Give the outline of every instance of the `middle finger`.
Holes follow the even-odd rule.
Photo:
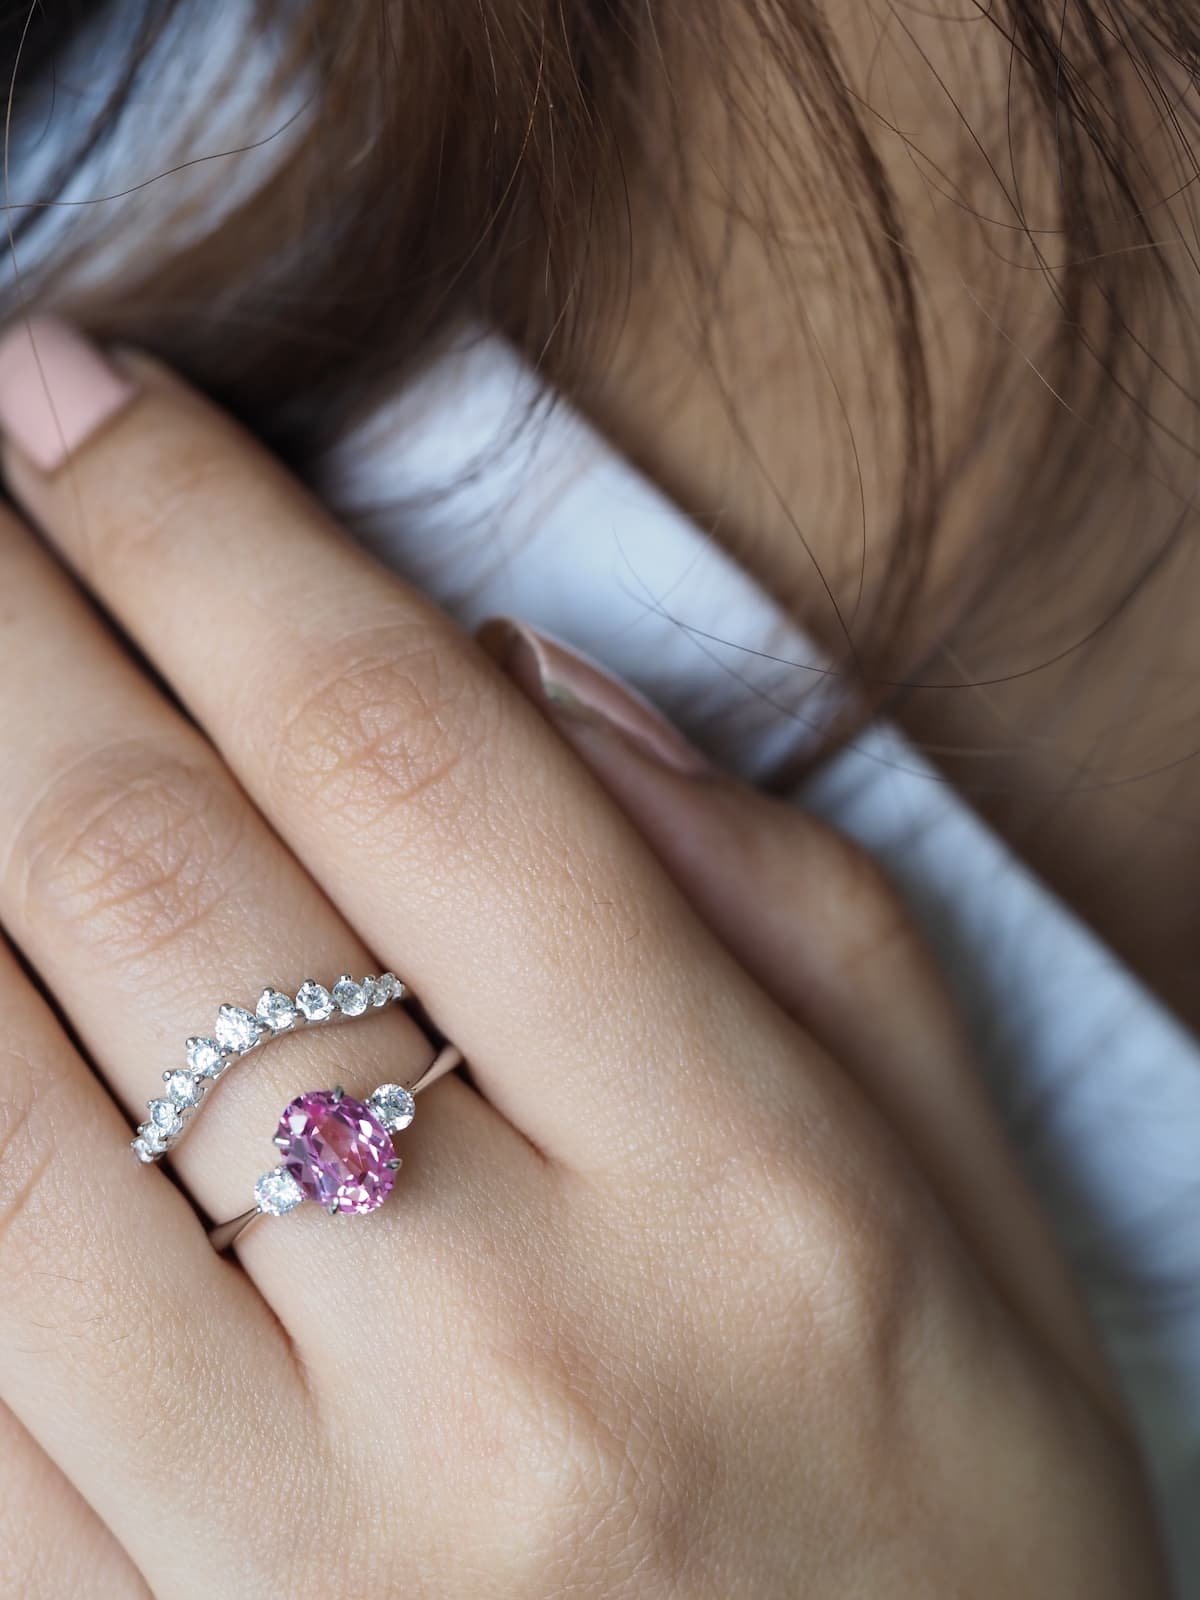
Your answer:
[[[12,752],[0,790],[0,919],[40,972],[133,1117],[162,1089],[161,1070],[182,1066],[185,1036],[210,1033],[218,1002],[252,1003],[267,982],[292,990],[308,973],[329,983],[340,971],[372,969],[364,946],[250,806],[212,750],[139,673],[47,552],[8,514],[0,513],[0,560],[8,618],[0,634],[0,714]],[[394,1276],[395,1249],[380,1249],[381,1238],[402,1231],[406,1251],[430,1250],[458,1236],[483,1181],[502,1193],[531,1152],[463,1081],[449,1078],[422,1100],[420,1117],[402,1143],[402,1193],[364,1224],[331,1223],[308,1205],[282,1222],[264,1222],[240,1249],[261,1290],[305,1346],[320,1342],[327,1331],[296,1257],[332,1284]],[[384,1081],[412,1082],[429,1060],[430,1044],[404,1011],[390,1007],[349,1027],[288,1037],[241,1062],[205,1095],[206,1106],[171,1159],[203,1207],[218,1220],[249,1208],[255,1177],[276,1163],[271,1138],[281,1108],[300,1091],[343,1086],[360,1097]],[[421,1173],[429,1171],[440,1193],[435,1205]]]

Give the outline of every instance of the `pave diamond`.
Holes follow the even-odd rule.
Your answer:
[[[415,1099],[407,1089],[399,1085],[385,1084],[376,1089],[369,1097],[367,1105],[387,1132],[392,1133],[404,1130],[412,1123],[415,1113]]]
[[[176,1106],[169,1099],[154,1099],[149,1102],[148,1107],[151,1125],[166,1137],[174,1136],[182,1127],[182,1118]]]
[[[332,998],[338,1009],[348,1017],[360,1016],[367,1009],[368,999],[363,986],[344,975],[333,987]]]
[[[255,1195],[258,1208],[261,1212],[274,1216],[284,1215],[302,1203],[305,1197],[299,1183],[284,1167],[278,1167],[260,1176],[255,1185]]]
[[[215,1041],[226,1052],[243,1054],[259,1042],[261,1025],[253,1014],[241,1007],[225,1004],[220,1007],[214,1032]]]
[[[263,992],[257,1004],[256,1013],[258,1019],[276,1033],[287,1030],[295,1024],[298,1014],[296,1005],[289,996],[267,987]]]
[[[202,1091],[202,1082],[192,1073],[181,1069],[164,1074],[167,1096],[174,1105],[181,1109],[195,1106],[199,1101]]]
[[[197,1075],[208,1078],[215,1078],[220,1074],[223,1065],[222,1050],[215,1040],[205,1037],[192,1037],[187,1040],[186,1049],[186,1057],[188,1065]]]
[[[308,1022],[319,1022],[328,1019],[332,1014],[334,1007],[329,991],[321,985],[312,980],[308,980],[301,986],[296,995],[296,1006]]]

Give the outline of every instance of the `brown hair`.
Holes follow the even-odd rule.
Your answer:
[[[755,87],[739,79],[724,46],[722,8],[659,0],[488,0],[446,5],[254,0],[254,26],[274,60],[273,96],[281,105],[300,83],[307,103],[267,181],[200,235],[100,289],[72,292],[71,244],[24,281],[25,296],[65,306],[103,336],[141,341],[181,365],[300,467],[388,382],[468,324],[501,329],[554,383],[587,406],[598,331],[610,326],[648,242],[630,226],[630,193],[655,187],[657,226],[686,235],[689,208],[676,161],[684,135],[673,96],[672,66],[681,51],[706,51],[735,126]],[[1048,228],[1025,217],[1017,179],[992,173],[1008,211],[995,225],[1020,238],[1055,307],[1054,329],[1039,357],[1048,402],[1064,426],[1042,427],[1020,474],[1021,527],[1069,529],[1096,480],[1083,458],[1119,431],[1123,450],[1149,460],[1157,394],[1185,380],[1162,366],[1155,319],[1177,291],[1177,269],[1157,239],[1156,180],[1132,131],[1131,94],[1156,102],[1163,127],[1178,129],[1187,97],[1172,98],[1172,74],[1185,86],[1196,58],[1200,17],[1191,5],[1152,0],[996,0],[973,8],[1010,48],[1009,129],[1012,147],[1056,164],[1055,217]],[[880,310],[869,336],[888,352],[903,463],[891,540],[893,571],[876,607],[874,660],[863,673],[887,683],[888,644],[913,600],[947,489],[973,447],[948,460],[937,449],[920,281],[901,210],[877,150],[882,117],[849,86],[820,0],[757,0],[740,10],[780,67],[820,171],[783,174],[856,236],[846,255],[870,281],[863,297]],[[212,21],[177,0],[149,0],[130,31],[121,70],[99,110],[80,127],[38,195],[11,195],[16,261],[81,163],[132,118],[170,30],[198,22],[171,45],[203,52]],[[94,25],[100,8],[81,0],[72,8],[10,6],[0,25],[17,115],[81,27]],[[982,439],[1005,390],[980,366],[974,439]],[[993,507],[995,528],[1007,517],[1004,556],[1012,559],[1012,508]],[[711,256],[696,252],[698,276],[714,271]],[[981,197],[961,190],[959,204],[978,208]],[[930,174],[953,190],[954,174]]]

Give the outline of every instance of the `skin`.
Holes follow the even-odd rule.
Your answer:
[[[1157,1596],[1164,1585],[1134,1452],[1087,1324],[983,1104],[941,983],[885,882],[847,843],[728,779],[683,769],[546,688],[538,646],[518,642],[498,665],[425,600],[374,566],[249,438],[149,361],[127,358],[140,394],[50,474],[7,448],[5,476],[23,514],[0,521],[0,688],[9,754],[0,800],[0,921],[64,1014],[89,1066],[15,958],[0,953],[0,1396],[16,1446],[2,1470],[43,1476],[23,1538],[68,1560],[110,1562],[102,1593],[167,1599],[304,1593],[330,1563],[364,1593],[420,1595],[741,1596]],[[370,969],[374,958],[403,972],[472,1065],[423,1096],[395,1197],[372,1218],[332,1219],[309,1207],[249,1234],[235,1261],[214,1256],[201,1219],[241,1211],[283,1102],[332,1071],[324,1035],[281,1043],[221,1085],[165,1174],[130,1159],[127,1128],[192,1019],[278,974]],[[419,1073],[429,1048],[405,1014],[394,1010],[337,1038],[337,1075],[351,1092]],[[88,599],[100,601],[158,676],[129,656]]]

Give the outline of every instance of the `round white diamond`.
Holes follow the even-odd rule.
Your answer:
[[[157,1127],[152,1121],[147,1121],[138,1128],[138,1136],[153,1153],[160,1154],[166,1150],[168,1143],[168,1137],[161,1128]]]
[[[202,1082],[193,1073],[180,1069],[164,1074],[167,1096],[174,1105],[181,1109],[194,1106],[198,1103],[202,1092]]]
[[[259,1020],[277,1033],[287,1030],[295,1024],[298,1014],[296,1005],[288,995],[269,988],[264,990],[257,1004],[256,1013]]]
[[[215,1078],[220,1074],[223,1065],[222,1050],[215,1040],[205,1037],[192,1037],[187,1040],[186,1049],[186,1057],[188,1065],[197,1075],[208,1078]]]
[[[415,1101],[413,1095],[404,1087],[393,1084],[386,1084],[374,1090],[366,1104],[389,1134],[404,1130],[412,1123],[415,1115]]]
[[[131,1148],[139,1161],[145,1164],[154,1163],[159,1152],[152,1148],[145,1138],[140,1135],[131,1142]]]
[[[385,997],[379,989],[379,980],[372,976],[363,978],[361,988],[368,1007],[375,1007],[383,1004]]]
[[[225,1004],[220,1007],[213,1036],[223,1051],[243,1054],[259,1042],[261,1025],[253,1014],[241,1007]]]
[[[255,1198],[260,1211],[269,1215],[277,1216],[286,1214],[303,1202],[304,1194],[295,1178],[282,1167],[278,1167],[260,1176],[255,1185]]]
[[[324,1021],[331,1016],[334,1008],[332,999],[328,990],[314,981],[308,979],[296,993],[296,1006],[308,1022]]]
[[[382,996],[374,1002],[377,1004],[383,1004],[390,1000],[401,998],[405,991],[403,984],[393,973],[389,972],[382,975],[377,981],[377,992]]]
[[[165,1136],[172,1136],[182,1128],[182,1119],[177,1108],[169,1099],[156,1099],[149,1102],[148,1107],[151,1124]]]
[[[345,1015],[351,1017],[360,1015],[367,1009],[368,1001],[363,986],[348,977],[342,977],[333,987],[332,998],[339,1010]]]

